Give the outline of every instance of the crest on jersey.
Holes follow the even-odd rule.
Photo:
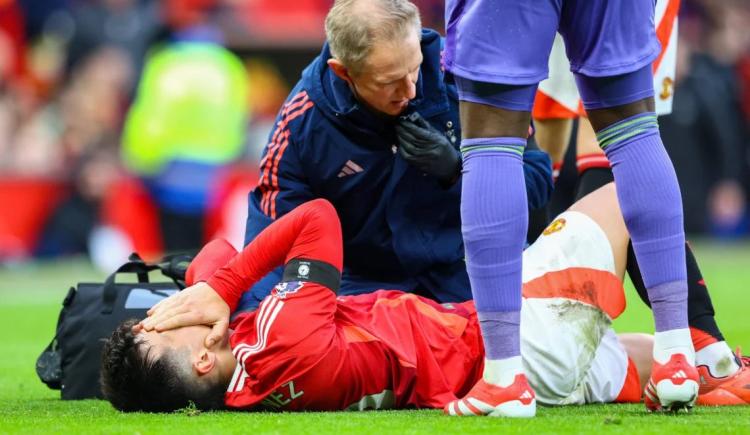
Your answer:
[[[673,79],[669,77],[665,77],[662,82],[662,89],[658,97],[662,100],[667,100],[673,95],[674,91],[674,83]]]
[[[284,282],[277,284],[271,294],[281,299],[285,299],[289,294],[297,293],[303,286],[305,282],[297,281],[293,281],[291,282]]]
[[[299,277],[306,278],[309,276],[310,269],[309,264],[310,263],[301,263],[298,268],[297,272]]]
[[[557,232],[561,230],[565,227],[567,221],[563,218],[559,218],[555,220],[543,231],[543,235],[547,236]]]

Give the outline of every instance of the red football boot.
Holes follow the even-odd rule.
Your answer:
[[[485,415],[495,417],[516,417],[527,418],[535,416],[536,406],[535,395],[524,374],[517,374],[513,383],[507,387],[500,387],[486,383],[484,380],[479,380],[464,398],[450,402],[444,408],[444,414],[455,416],[476,416]]]
[[[666,364],[653,363],[651,377],[644,391],[644,400],[648,410],[653,411],[689,409],[694,405],[698,395],[699,385],[699,377],[697,369],[689,363],[684,354],[674,353]]]
[[[717,406],[750,405],[750,357],[740,357],[740,352],[738,348],[737,352],[741,365],[740,369],[736,373],[731,376],[723,378],[713,378],[707,370],[700,370],[705,367],[699,367],[702,382],[701,389],[702,391],[698,398],[698,405]],[[703,394],[704,385],[713,387],[708,391]]]

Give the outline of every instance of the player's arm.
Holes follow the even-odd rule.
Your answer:
[[[290,277],[299,270],[304,261],[308,269],[306,280],[320,283],[334,291],[338,289],[343,260],[340,222],[333,206],[327,200],[319,199],[304,204],[277,220],[263,231],[237,255],[204,282],[196,284],[162,301],[151,309],[140,325],[147,330],[155,329],[160,331],[198,324],[212,325],[213,331],[207,337],[208,344],[223,337],[228,326],[230,309],[235,308],[243,292],[274,268],[286,264]]]
[[[317,281],[334,291],[338,290],[339,281],[343,263],[341,226],[334,207],[325,199],[317,199],[301,205],[288,214],[280,218],[263,231],[235,257],[226,265],[217,271],[207,282],[222,298],[231,309],[235,308],[243,292],[273,269],[285,264],[284,281],[296,279]],[[303,263],[307,266],[308,277],[299,277],[297,271]]]

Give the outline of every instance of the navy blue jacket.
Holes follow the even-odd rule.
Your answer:
[[[337,210],[342,223],[345,267],[340,294],[364,293],[380,288],[392,288],[416,292],[441,301],[462,301],[472,297],[466,272],[460,222],[460,180],[451,187],[444,187],[438,180],[411,167],[397,152],[393,122],[379,118],[359,104],[345,82],[335,76],[325,63],[331,56],[327,43],[321,53],[305,70],[277,118],[275,128],[263,153],[260,184],[249,194],[249,210],[245,243],[249,242],[271,222],[306,201],[321,197],[330,200]],[[434,30],[423,30],[421,43],[424,59],[417,84],[416,98],[411,101],[407,111],[417,111],[437,129],[444,132],[459,148],[460,134],[457,94],[453,85],[446,85],[440,65],[442,39]],[[531,209],[546,204],[552,189],[551,168],[548,156],[541,151],[527,151],[524,156],[527,191]],[[280,279],[280,270],[269,275],[246,293],[240,309],[254,308]]]

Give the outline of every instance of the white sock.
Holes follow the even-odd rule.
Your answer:
[[[712,376],[719,378],[730,376],[737,372],[740,368],[731,349],[725,341],[720,341],[709,345],[696,352],[696,365],[702,365],[707,366],[709,371]]]
[[[672,355],[676,353],[681,353],[685,355],[690,364],[695,364],[695,353],[689,328],[677,329],[654,333],[654,339],[653,358],[657,363],[662,364],[667,363]]]
[[[485,358],[485,363],[483,375],[483,379],[486,383],[502,387],[510,386],[514,382],[516,375],[524,373],[523,365],[521,356],[515,356],[513,357],[497,360],[490,360]]]

